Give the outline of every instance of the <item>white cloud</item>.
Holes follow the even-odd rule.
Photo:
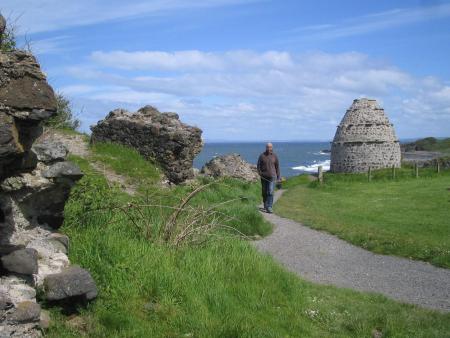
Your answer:
[[[126,1],[112,0],[108,1],[104,0],[51,0],[39,1],[39,3],[35,0],[3,0],[0,4],[0,12],[6,16],[17,20],[17,26],[20,28],[26,27],[25,33],[29,34],[39,32],[59,30],[70,27],[87,25],[114,20],[119,20],[133,17],[154,16],[161,16],[169,12],[178,10],[195,9],[224,6],[236,4],[247,3],[256,0],[206,0],[198,1],[176,0],[144,0]]]
[[[355,18],[344,20],[335,24],[330,23],[301,27],[296,29],[292,32],[298,37],[306,39],[332,39],[365,34],[373,32],[410,24],[441,19],[450,17],[450,3],[445,3],[429,6],[422,6],[407,8],[402,8],[360,16]]]
[[[69,50],[73,47],[69,47],[71,38],[68,36],[58,36],[50,38],[37,40],[29,42],[29,46],[34,54],[38,55],[49,54],[54,54]]]
[[[171,71],[203,71],[212,70],[219,71],[243,69],[267,67],[271,69],[285,69],[293,66],[293,62],[289,54],[285,52],[270,51],[260,54],[250,51],[234,51],[223,53],[208,53],[195,50],[170,52],[156,51],[142,51],[134,52],[116,51],[108,52],[96,51],[91,54],[91,59],[96,63],[102,66],[130,70],[148,70]]]
[[[91,58],[95,63],[70,70],[72,73],[93,79],[99,78],[119,84],[123,84],[140,91],[158,91],[183,96],[207,96],[214,95],[230,97],[247,97],[309,95],[316,89],[335,91],[352,91],[358,93],[369,92],[373,94],[385,93],[392,87],[408,87],[412,80],[409,75],[391,66],[380,64],[359,53],[328,54],[319,52],[295,56],[289,53],[273,51],[258,53],[250,51],[232,51],[221,53],[203,52],[194,50],[169,53],[156,51],[136,52],[93,52]],[[142,75],[131,77],[119,76],[121,69],[141,71]]]
[[[70,68],[68,72],[72,77],[74,83],[65,89],[79,99],[105,102],[134,109],[145,104],[152,104],[164,110],[179,112],[182,118],[205,129],[206,137],[215,138],[231,137],[224,130],[240,130],[242,139],[261,139],[261,134],[272,133],[276,139],[332,139],[336,125],[354,98],[365,96],[378,99],[396,126],[400,136],[409,137],[417,134],[444,135],[450,133],[450,87],[440,80],[432,77],[418,78],[391,65],[356,52],[336,54],[317,52],[297,55],[285,52],[232,51],[219,53],[196,51],[183,51],[168,53],[157,51],[137,52],[95,52],[89,59],[89,63]]]

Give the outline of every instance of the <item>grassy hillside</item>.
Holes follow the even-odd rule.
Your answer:
[[[411,169],[397,170],[397,179],[390,179],[390,170],[375,171],[372,182],[368,182],[366,175],[325,174],[325,183],[322,187],[316,183],[309,183],[301,178],[292,178],[291,187],[276,205],[275,211],[281,215],[294,219],[314,228],[328,231],[354,244],[378,253],[391,254],[427,261],[439,266],[450,268],[450,171],[446,171],[436,174],[433,169],[421,169],[419,180],[414,177]]]
[[[402,147],[405,151],[438,151],[446,153],[450,153],[450,138],[441,139],[437,139],[433,137],[428,137],[423,139],[420,139],[414,142],[403,144]]]
[[[144,192],[146,187],[150,187],[157,183],[161,175],[161,171],[156,164],[150,163],[142,158],[136,150],[118,144],[104,143],[98,143],[91,146],[92,154],[93,152],[92,160],[99,161],[105,164],[115,172],[126,176],[129,180],[131,184],[137,184]]]
[[[51,309],[55,324],[45,334],[49,337],[268,337],[370,337],[374,331],[381,331],[385,337],[444,337],[450,330],[450,316],[397,303],[381,296],[316,285],[302,280],[285,270],[270,257],[259,253],[242,235],[268,235],[271,227],[265,223],[255,207],[259,199],[259,187],[235,180],[225,180],[209,186],[195,196],[190,204],[193,208],[217,206],[230,228],[218,228],[210,233],[207,241],[200,245],[190,242],[177,247],[160,239],[158,231],[173,211],[169,206],[177,206],[179,199],[204,182],[169,189],[151,185],[143,178],[146,187],[140,187],[141,194],[131,197],[107,182],[104,177],[91,169],[87,160],[73,157],[87,174],[73,191],[66,209],[66,219],[62,230],[71,237],[70,260],[89,269],[99,286],[99,297],[86,308],[78,310],[82,325],[72,326],[57,306]],[[141,174],[140,166],[153,166],[131,151],[127,162],[135,169],[119,165],[122,160],[117,156],[124,148],[109,145],[93,149],[96,158],[124,173]],[[138,210],[135,206],[144,204],[148,205]],[[116,206],[128,206],[122,211]],[[167,206],[163,208],[155,206],[159,204]],[[158,172],[154,166],[151,172]]]

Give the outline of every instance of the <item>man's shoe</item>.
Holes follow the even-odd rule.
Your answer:
[[[267,210],[267,213],[272,214],[273,212],[272,208],[268,207],[270,208],[265,209]]]

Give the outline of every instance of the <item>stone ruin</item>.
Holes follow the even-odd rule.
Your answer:
[[[331,172],[340,173],[353,173],[366,172],[369,168],[376,169],[391,167],[400,167],[401,163],[401,156],[400,145],[395,133],[393,126],[389,121],[384,111],[375,100],[364,98],[356,99],[346,113],[337,129],[331,148]]]
[[[36,290],[41,288],[43,298],[49,301],[56,301],[72,297],[80,297],[86,300],[94,298],[98,292],[90,274],[86,270],[70,265],[67,255],[70,239],[57,231],[63,220],[63,210],[71,188],[83,175],[78,167],[66,161],[67,151],[63,145],[49,142],[38,144],[34,143],[42,133],[42,122],[56,113],[56,103],[53,91],[33,56],[20,50],[11,52],[0,52],[0,337],[37,337],[41,335],[39,328],[45,326],[47,316],[36,300]]]
[[[91,142],[110,142],[119,143],[136,149],[141,155],[150,160],[154,160],[161,166],[170,182],[177,184],[194,177],[193,160],[201,151],[203,144],[201,136],[202,130],[196,127],[190,126],[180,121],[177,113],[161,113],[155,108],[151,106],[145,106],[133,114],[123,109],[114,110],[103,120],[99,121],[97,125],[91,127],[92,133]]]
[[[256,166],[249,163],[242,159],[242,157],[238,154],[228,154],[226,155],[218,156],[212,159],[203,166],[200,173],[206,176],[210,176],[215,178],[224,177],[231,177],[245,180],[251,182],[259,180],[259,177]]]

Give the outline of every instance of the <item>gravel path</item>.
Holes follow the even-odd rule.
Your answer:
[[[253,242],[257,248],[272,255],[290,270],[297,273],[303,278],[314,282],[359,290],[379,293],[396,300],[446,312],[450,312],[450,270],[436,267],[424,262],[410,260],[398,257],[375,254],[350,244],[332,235],[312,229],[294,221],[272,214],[263,213],[264,217],[274,225],[274,231],[272,235],[258,241]],[[276,191],[275,201],[281,196],[282,191]]]

